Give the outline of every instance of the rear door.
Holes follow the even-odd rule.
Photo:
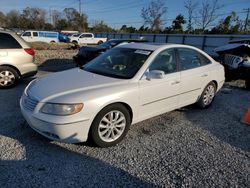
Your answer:
[[[197,51],[193,49],[187,48],[178,48],[177,51],[179,63],[181,72],[180,73],[181,78],[180,97],[180,105],[183,106],[191,104],[197,101],[198,98],[207,84],[211,81],[210,68],[211,64],[210,60],[205,57],[204,55]]]

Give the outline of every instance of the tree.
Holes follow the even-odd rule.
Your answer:
[[[105,23],[103,22],[105,21],[95,21],[93,25],[92,31],[93,30],[95,32],[113,32],[114,30]]]
[[[179,14],[175,19],[174,21],[173,19],[172,26],[173,31],[179,33],[183,31],[183,26],[182,25],[186,23],[186,20],[185,20],[183,15]]]
[[[151,32],[148,27],[141,26],[138,31],[140,33],[146,33]]]
[[[185,3],[184,7],[187,9],[188,13],[188,24],[187,28],[189,34],[190,33],[193,31],[193,19],[195,11],[198,5],[197,2],[193,2],[192,0],[186,0]]]
[[[57,22],[55,24],[55,28],[60,31],[61,30],[67,29],[69,27],[68,24],[67,20],[65,19],[61,19],[57,20]]]
[[[166,14],[167,10],[167,9],[165,6],[165,2],[162,0],[152,0],[147,8],[143,8],[141,12],[141,15],[144,21],[144,25],[149,25],[151,29],[151,30],[156,31],[160,31],[162,24],[163,26],[163,21],[162,17]]]
[[[231,15],[227,16],[226,18],[221,20],[218,26],[214,27],[211,31],[211,33],[222,34],[235,34],[240,32],[239,29],[240,31],[241,22],[240,24],[239,18],[234,11],[233,13],[232,11]]]
[[[28,29],[44,29],[45,23],[46,11],[44,9],[38,8],[30,8],[28,7],[23,10],[21,15],[20,16],[20,21],[19,19],[20,26],[21,28]]]
[[[211,26],[214,21],[219,17],[218,12],[222,7],[223,6],[219,5],[218,0],[203,0],[202,4],[198,12],[198,14],[196,18],[196,21],[201,30],[202,31],[204,32],[210,26]]]
[[[120,28],[120,32],[125,33],[136,33],[137,31],[137,29],[136,28],[131,26],[129,27],[126,26],[128,25],[124,25]]]
[[[0,27],[6,27],[6,17],[4,13],[0,11]]]
[[[87,18],[88,17],[84,14],[80,14],[76,9],[72,8],[65,8],[63,11],[65,17],[66,17],[68,28],[69,29],[77,30],[86,31],[88,27]]]
[[[15,10],[11,10],[11,11],[7,13],[6,18],[7,25],[5,25],[9,28],[20,28],[20,21],[19,23],[20,18],[20,14],[19,12]]]

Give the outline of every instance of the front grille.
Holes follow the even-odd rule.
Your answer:
[[[29,96],[24,95],[22,101],[23,107],[28,110],[30,111],[34,111],[34,110],[38,103],[38,101],[34,99]]]

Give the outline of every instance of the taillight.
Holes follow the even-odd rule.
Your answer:
[[[25,52],[32,56],[36,55],[35,54],[35,50],[34,52],[33,48],[25,48],[25,50],[24,48]]]

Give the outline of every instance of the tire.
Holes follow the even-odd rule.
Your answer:
[[[103,41],[98,41],[97,45],[98,43],[98,45],[103,43]]]
[[[247,78],[245,81],[245,86],[247,90],[250,90],[250,78]]]
[[[78,42],[74,40],[74,41],[71,42],[75,45],[78,45]]]
[[[17,82],[19,78],[19,76],[16,70],[10,67],[6,66],[0,66],[0,89],[13,87]]]
[[[113,104],[106,107],[99,112],[95,118],[91,126],[90,132],[90,136],[92,140],[97,146],[102,147],[108,147],[113,146],[120,142],[126,135],[129,129],[131,122],[131,117],[129,112],[127,108],[124,106],[120,104]]]
[[[216,89],[217,89],[215,84],[214,82],[210,82],[205,88],[202,93],[197,103],[198,106],[203,109],[208,108],[212,103],[214,99],[216,93]]]

